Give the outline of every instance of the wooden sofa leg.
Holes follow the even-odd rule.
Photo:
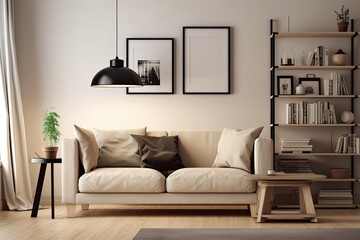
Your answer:
[[[81,210],[89,210],[89,204],[81,204]]]
[[[257,216],[257,209],[258,211],[257,206],[257,204],[249,204],[249,208],[251,216],[251,217],[256,218]]]
[[[75,217],[76,204],[66,204],[67,210],[67,217],[70,218]]]

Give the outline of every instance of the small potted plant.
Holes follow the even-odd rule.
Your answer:
[[[46,109],[43,113],[43,120],[42,131],[43,139],[46,144],[46,147],[43,147],[44,157],[46,159],[52,159],[56,158],[57,153],[58,149],[58,146],[56,146],[59,140],[61,134],[59,130],[59,120],[60,116],[54,111],[52,111],[48,109]]]
[[[341,12],[334,11],[337,16],[338,26],[339,32],[347,32],[349,21],[349,9],[344,7],[344,5],[343,5],[340,11]]]

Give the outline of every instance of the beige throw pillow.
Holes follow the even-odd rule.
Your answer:
[[[74,127],[75,135],[79,142],[80,150],[80,159],[83,165],[85,172],[89,172],[94,169],[96,168],[98,159],[99,157],[99,150],[94,134],[89,130],[80,127],[76,125],[74,125]]]
[[[231,129],[225,128],[223,131],[218,144],[218,152],[212,167],[229,167],[242,169],[246,171],[251,172],[251,156],[253,152],[253,147],[255,139],[259,137],[264,126],[260,127],[243,130]]]
[[[142,135],[146,135],[146,126],[145,128],[126,130],[103,130],[93,129],[94,134],[98,145],[100,149],[100,154],[97,167],[140,167],[141,159],[140,161],[140,156],[138,153],[138,145],[136,141],[132,138],[130,134]]]

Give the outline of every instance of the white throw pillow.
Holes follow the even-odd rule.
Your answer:
[[[99,156],[99,149],[94,135],[90,130],[82,128],[78,126],[74,125],[74,127],[75,135],[79,142],[80,150],[80,159],[83,165],[84,169],[86,173],[96,168]]]
[[[141,159],[140,161],[140,156],[138,153],[138,145],[137,143],[130,134],[142,135],[146,135],[146,126],[145,128],[126,130],[103,130],[93,129],[94,134],[98,145],[100,149],[100,154],[97,167],[140,167]]]
[[[218,152],[212,167],[229,167],[242,169],[246,171],[251,172],[251,156],[253,152],[253,147],[255,139],[259,137],[263,128],[263,126],[260,127],[243,130],[224,128],[218,144]]]

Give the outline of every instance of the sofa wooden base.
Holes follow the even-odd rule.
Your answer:
[[[76,204],[66,204],[67,208],[67,217],[70,218],[75,217],[76,209]],[[251,217],[255,217],[256,219],[257,213],[257,204],[249,204],[247,205],[249,212],[250,210]],[[89,210],[90,206],[89,205],[91,204],[81,204],[81,210]]]

